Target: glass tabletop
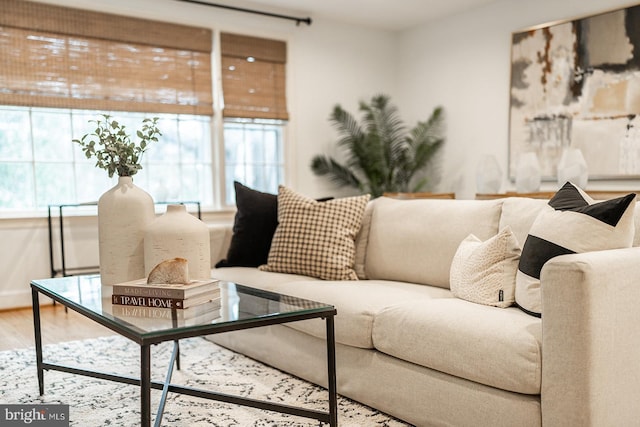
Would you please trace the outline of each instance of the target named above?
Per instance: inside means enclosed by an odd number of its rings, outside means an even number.
[[[112,304],[113,287],[101,284],[99,275],[32,280],[31,286],[40,292],[122,334],[142,341],[153,337],[170,339],[174,336],[185,337],[235,330],[264,325],[298,320],[336,314],[333,306],[317,302],[249,287],[225,281],[218,281],[220,291],[213,300],[182,309],[160,308]]]

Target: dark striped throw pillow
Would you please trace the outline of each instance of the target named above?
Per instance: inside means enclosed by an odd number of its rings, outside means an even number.
[[[524,312],[541,318],[542,312],[540,273],[545,263],[556,256],[600,250],[631,247],[635,230],[633,217],[635,205],[635,193],[621,197],[600,202],[596,202],[583,191],[568,181],[548,203],[549,207],[540,212],[532,226],[523,247],[516,277],[516,288],[515,297],[516,303]]]

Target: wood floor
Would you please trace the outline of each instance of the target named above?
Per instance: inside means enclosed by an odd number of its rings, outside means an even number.
[[[40,310],[42,330],[42,341],[43,345],[67,341],[113,335],[114,332],[78,314],[71,310],[65,311],[64,307],[59,304],[42,306]],[[0,351],[34,346],[34,333],[33,318],[31,308],[25,308],[16,310],[0,311]]]

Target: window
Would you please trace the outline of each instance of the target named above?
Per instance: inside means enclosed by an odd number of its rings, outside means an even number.
[[[234,191],[233,182],[238,181],[249,187],[265,192],[277,194],[279,185],[284,179],[284,160],[282,139],[283,121],[270,120],[228,119],[224,124],[225,158],[225,186],[226,204],[234,204]]]
[[[283,135],[287,118],[285,84],[286,42],[226,33],[221,33],[221,69],[224,106],[225,198],[226,204],[234,204],[233,180],[237,180],[248,186],[264,192],[277,193],[278,185],[284,182],[284,150]]]
[[[0,211],[15,211],[44,209],[48,204],[93,202],[118,180],[115,176],[111,181],[106,178],[106,171],[95,167],[95,160],[86,158],[79,146],[70,141],[92,131],[92,125],[87,121],[97,119],[100,111],[15,107],[0,107]],[[199,200],[202,204],[209,205],[213,204],[212,195],[210,118],[206,116],[169,114],[158,114],[160,131],[164,134],[159,142],[150,148],[143,156],[143,170],[134,176],[135,182],[147,191],[158,201],[185,200]],[[111,113],[133,133],[147,115],[140,113]]]
[[[99,118],[99,114],[108,113],[127,125],[133,138],[144,117],[160,117],[159,128],[163,134],[158,144],[147,151],[143,158],[143,170],[133,178],[158,201],[196,200],[212,205],[211,128],[213,109],[211,75],[212,30],[208,29],[101,13],[25,1],[0,0],[0,91],[0,211],[41,209],[50,203],[69,203],[93,201],[116,182],[105,179],[106,172],[96,167],[71,140],[94,130],[88,120]]]

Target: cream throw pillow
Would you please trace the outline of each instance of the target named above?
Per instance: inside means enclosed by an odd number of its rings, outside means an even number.
[[[355,238],[361,226],[364,211],[371,196],[367,195],[334,199],[322,202],[303,196],[281,185],[278,194],[278,224],[270,248],[267,264],[259,266],[259,270],[304,275],[327,280],[359,280],[354,268],[355,258]]]
[[[472,234],[462,241],[455,254],[452,262],[450,274],[450,287],[452,292],[456,297],[476,303],[503,308],[511,306],[515,299],[515,280],[521,249],[517,240],[510,227],[507,226],[495,236],[483,242]]]

